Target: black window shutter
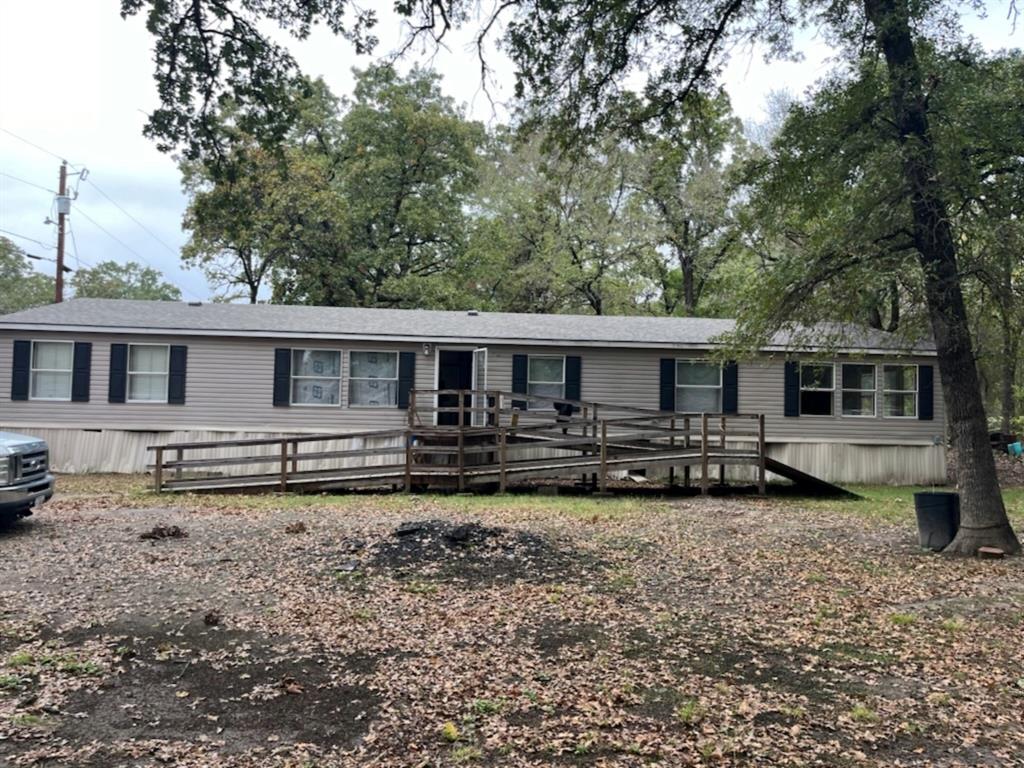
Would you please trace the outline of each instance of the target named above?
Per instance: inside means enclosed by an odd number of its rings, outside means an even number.
[[[722,372],[723,391],[722,389],[722,412],[726,414],[734,414],[738,413],[738,366],[735,361],[725,362]]]
[[[513,355],[512,376],[512,387],[513,393],[520,394],[527,394],[528,382],[528,355]],[[513,400],[512,407],[525,410],[526,406],[526,401],[520,400]]]
[[[110,344],[110,357],[108,391],[108,403],[122,403],[126,401],[127,380],[128,344]]]
[[[934,367],[931,365],[919,365],[919,397],[918,416],[919,420],[934,420]]]
[[[13,345],[12,377],[11,400],[28,400],[31,362],[31,340],[14,340]]]
[[[414,387],[416,355],[414,352],[400,352],[398,364],[398,383],[397,404],[400,409],[408,409],[410,402],[410,392]]]
[[[565,361],[565,398],[571,400],[581,400],[581,356],[566,356]]]
[[[171,345],[169,351],[168,404],[185,405],[186,395],[186,378],[187,346],[179,345]]]
[[[800,413],[800,365],[798,361],[785,361],[785,368],[784,391],[784,415],[787,417],[799,417]]]
[[[673,358],[662,358],[660,361],[660,389],[659,408],[663,411],[676,411],[676,406],[675,398],[676,392],[676,360]]]
[[[88,402],[90,393],[91,359],[92,344],[88,342],[75,342],[73,350],[73,363],[71,401],[76,402]]]
[[[290,405],[291,371],[291,348],[276,348],[274,352],[273,404],[277,407],[286,407]]]

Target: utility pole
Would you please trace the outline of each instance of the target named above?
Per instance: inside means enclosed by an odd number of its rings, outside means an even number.
[[[66,193],[67,169],[67,161],[62,161],[59,173],[59,182],[57,202],[58,224],[55,288],[55,302],[60,304],[63,300],[64,263],[65,241],[65,218],[70,209],[70,201]]]

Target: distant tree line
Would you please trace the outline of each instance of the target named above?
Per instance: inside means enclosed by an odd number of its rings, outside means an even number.
[[[292,93],[296,118],[281,143],[270,149],[241,128],[229,101],[215,120],[221,152],[181,164],[188,194],[186,265],[201,269],[222,299],[314,304],[561,313],[742,316],[749,343],[782,324],[809,326],[822,317],[862,324],[902,335],[908,342],[929,331],[922,273],[911,256],[916,248],[908,210],[895,195],[902,187],[885,71],[877,60],[866,60],[855,77],[837,76],[806,100],[772,93],[766,123],[744,127],[732,112],[727,96],[692,97],[673,119],[650,131],[608,130],[585,145],[565,148],[526,112],[511,125],[488,129],[470,120],[442,91],[439,75],[419,68],[402,77],[387,65],[358,71],[352,99],[337,99],[321,81],[303,81]],[[1024,392],[1020,337],[1024,316],[1024,230],[1021,220],[1024,136],[1014,121],[1024,101],[1024,64],[1017,53],[990,55],[966,46],[952,55],[926,51],[923,61],[935,84],[929,106],[938,115],[944,192],[950,201],[985,400],[1001,428],[1019,427]]]

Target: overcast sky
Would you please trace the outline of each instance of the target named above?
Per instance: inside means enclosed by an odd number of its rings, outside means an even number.
[[[102,260],[137,261],[156,266],[181,288],[186,299],[207,299],[210,292],[201,273],[180,268],[177,250],[187,238],[180,225],[185,202],[174,160],[158,151],[141,133],[146,111],[155,105],[155,90],[151,77],[151,40],[140,18],[121,20],[118,0],[0,0],[0,230],[30,253],[52,257],[56,230],[43,222],[50,215],[60,162],[49,151],[90,172],[86,182],[70,181],[79,191],[72,212],[68,262],[71,267],[92,265]],[[746,52],[733,59],[724,78],[736,111],[743,120],[761,120],[766,93],[782,87],[800,94],[828,69],[828,48],[808,34],[802,47],[807,56],[802,63],[765,64],[756,53]],[[433,56],[430,63],[444,76],[443,89],[467,107],[470,116],[488,123],[503,117],[480,90],[477,62],[464,37],[450,40],[449,49]],[[368,59],[355,56],[348,44],[320,31],[307,41],[290,45],[306,74],[323,76],[337,95],[350,93],[352,66],[366,66]],[[966,27],[989,49],[1020,47],[1021,32],[1012,33],[1001,1],[986,19],[969,18]],[[393,49],[402,34],[398,20],[385,14],[378,30],[382,53]],[[509,67],[498,64],[493,94],[498,102],[510,93]],[[40,269],[51,271],[52,265],[40,261]],[[11,134],[40,146],[38,150]]]

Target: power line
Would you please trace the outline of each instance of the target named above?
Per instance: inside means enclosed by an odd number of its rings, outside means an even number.
[[[117,208],[122,213],[132,221],[151,237],[171,253],[176,256],[180,256],[180,251],[169,245],[139,220],[119,204],[109,195],[90,179],[86,177],[85,181],[103,196],[109,202]]]
[[[86,220],[90,222],[105,234],[135,256],[146,265],[156,270],[162,274],[162,271],[143,256],[140,253],[113,234],[85,212],[80,205],[75,207],[75,212],[82,215]],[[202,297],[187,287],[181,286],[182,290],[191,295],[197,299],[202,300]]]
[[[31,141],[7,129],[0,127],[0,131],[50,156],[62,161],[66,161],[66,158]],[[78,170],[78,166],[72,163],[68,162],[71,167]]]
[[[45,191],[56,196],[56,191],[5,172],[0,171],[0,176],[3,176],[40,190]]]
[[[0,229],[0,232],[28,241],[49,249],[55,249],[54,245],[45,243],[36,239],[11,231],[4,229]]]

